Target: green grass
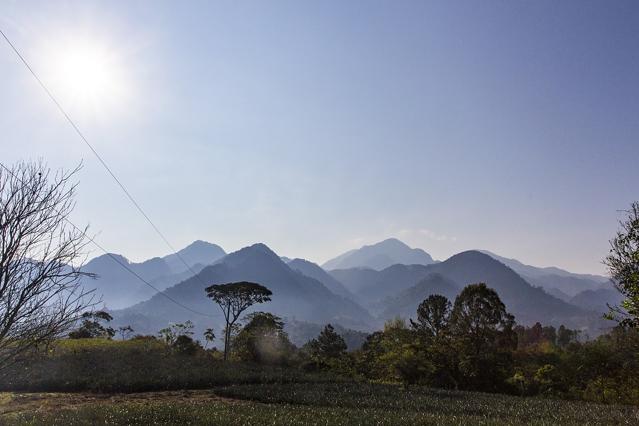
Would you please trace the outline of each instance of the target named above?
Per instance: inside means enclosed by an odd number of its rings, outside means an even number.
[[[463,392],[438,391],[421,387],[405,389],[398,386],[357,383],[332,383],[298,384],[283,384],[235,385],[216,388],[210,391],[210,399],[182,397],[171,400],[134,400],[115,403],[107,401],[44,413],[28,412],[12,417],[7,424],[57,425],[114,424],[141,425],[151,424],[218,425],[358,425],[363,424],[396,425],[431,424],[443,425],[476,424],[515,424],[557,425],[636,424],[639,420],[639,409],[635,407],[607,405],[540,399],[511,397],[500,395]]]
[[[160,342],[152,340],[119,342],[95,339],[60,341],[46,354],[32,355],[10,368],[0,382],[0,390],[10,391],[0,395],[0,425],[120,425],[178,425],[357,425],[364,424],[397,425],[432,424],[442,425],[477,424],[521,424],[554,425],[639,424],[639,407],[607,405],[536,398],[521,398],[504,395],[436,390],[428,388],[354,382],[325,373],[308,374],[294,368],[282,368],[223,362],[216,355],[202,351],[193,356],[179,355]],[[19,393],[24,392],[64,392],[55,394]]]
[[[299,382],[338,380],[333,375],[305,373],[298,369],[273,367],[239,363],[225,364],[219,357],[203,351],[191,356],[177,354],[161,342],[153,340],[114,341],[99,339],[81,339],[77,340],[61,340],[45,354],[32,355],[5,371],[0,383],[0,391],[63,392],[73,391],[108,392],[137,392],[182,389],[203,389],[221,385],[247,383]]]

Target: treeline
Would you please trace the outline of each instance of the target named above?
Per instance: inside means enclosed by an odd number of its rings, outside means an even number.
[[[445,296],[431,295],[419,305],[414,319],[407,322],[399,318],[387,322],[382,330],[369,335],[361,348],[348,352],[345,340],[329,323],[317,337],[300,348],[291,343],[281,318],[266,312],[255,312],[244,316],[243,325],[235,324],[229,334],[229,360],[295,368],[310,372],[331,372],[358,379],[380,382],[400,382],[406,385],[422,385],[439,388],[507,393],[525,396],[543,395],[611,403],[639,403],[639,333],[636,329],[619,327],[593,341],[579,341],[579,332],[562,326],[557,329],[538,323],[531,327],[517,325],[494,290],[482,283],[466,286],[452,304]],[[210,346],[216,338],[211,328],[204,333],[204,346],[193,337],[193,325],[188,321],[183,324],[174,324],[160,331],[158,336],[134,336],[129,327],[116,330],[123,338],[128,335],[133,339],[153,339],[163,342],[175,353],[183,355],[207,354],[221,360],[223,354]],[[86,317],[80,328],[70,334],[71,338],[94,337],[111,338],[117,333],[105,324],[110,318],[98,312]]]

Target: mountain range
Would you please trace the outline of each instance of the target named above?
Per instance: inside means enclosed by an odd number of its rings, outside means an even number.
[[[497,255],[488,251],[482,250],[482,252],[496,259],[512,269],[520,275],[531,284],[545,289],[552,292],[559,290],[559,295],[564,294],[570,297],[577,295],[580,292],[587,290],[595,290],[603,288],[610,288],[609,278],[590,274],[575,274],[556,267],[549,267],[541,268],[527,265],[515,259],[511,259]]]
[[[323,283],[290,267],[264,244],[254,244],[226,256],[211,265],[205,267],[197,274],[167,289],[161,294],[157,294],[148,300],[114,313],[120,320],[132,325],[135,330],[154,333],[169,322],[193,321],[198,329],[214,326],[219,330],[222,324],[222,317],[217,306],[206,297],[204,289],[209,285],[241,281],[258,282],[273,291],[272,301],[261,305],[255,306],[252,310],[265,310],[290,320],[300,320],[322,324],[333,322],[349,328],[369,331],[377,325],[377,321],[363,308],[352,300],[338,295],[329,290]],[[203,314],[196,314],[172,302],[177,302]]]
[[[329,271],[332,275],[346,286],[367,309],[385,319],[397,315],[404,315],[407,311],[414,313],[418,303],[428,294],[426,290],[433,288],[452,299],[464,286],[472,283],[485,282],[490,287],[496,290],[510,312],[514,314],[519,323],[528,324],[543,320],[546,324],[576,327],[592,326],[598,322],[588,310],[561,300],[547,293],[542,289],[531,285],[513,270],[490,256],[478,251],[466,251],[453,256],[445,261],[430,265],[394,265],[380,271],[362,268]]]
[[[161,291],[172,285],[201,271],[204,266],[215,262],[226,254],[222,248],[214,244],[198,240],[174,254],[161,257],[156,257],[140,263],[131,262],[122,255],[110,253],[94,258],[83,266],[82,271],[97,275],[95,279],[85,278],[82,283],[85,289],[94,290],[94,294],[107,309],[120,309],[148,299],[156,293],[156,289]],[[123,268],[122,264],[151,284],[155,289],[145,284],[130,272]]]
[[[99,256],[85,265],[84,270],[98,274],[100,278],[84,282],[87,287],[96,288],[115,318],[114,325],[131,325],[139,333],[155,333],[170,322],[194,321],[198,332],[212,326],[218,330],[222,328],[222,317],[218,307],[205,297],[204,287],[212,284],[239,281],[255,281],[267,286],[273,293],[272,301],[252,309],[270,311],[286,319],[291,333],[299,339],[322,324],[330,322],[361,341],[361,332],[369,332],[382,326],[385,320],[398,316],[413,317],[419,303],[431,294],[442,294],[452,301],[465,285],[477,282],[485,282],[496,291],[520,324],[532,324],[537,321],[587,330],[593,336],[611,324],[601,320],[601,314],[607,310],[606,303],[617,304],[620,296],[608,285],[605,277],[572,273],[556,268],[539,268],[483,251],[472,250],[460,253],[438,263],[423,250],[411,248],[397,239],[389,239],[376,244],[349,251],[324,264],[345,266],[331,270],[304,259],[280,257],[264,244],[255,244],[228,254],[219,246],[198,240],[176,254],[134,263],[119,255]],[[151,283],[161,294],[141,282],[118,264],[112,256]]]

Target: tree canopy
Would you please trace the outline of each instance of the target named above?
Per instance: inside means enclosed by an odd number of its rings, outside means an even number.
[[[604,261],[609,270],[616,288],[625,297],[620,306],[611,306],[607,318],[619,321],[623,326],[639,327],[639,202],[634,202],[629,210],[627,219],[620,223],[621,227],[614,239],[610,241],[610,252]]]
[[[269,289],[259,284],[250,282],[243,281],[231,283],[211,285],[205,289],[207,296],[220,306],[226,322],[225,333],[224,359],[228,360],[229,347],[231,332],[233,326],[237,321],[242,313],[251,306],[258,303],[270,302],[272,293]]]

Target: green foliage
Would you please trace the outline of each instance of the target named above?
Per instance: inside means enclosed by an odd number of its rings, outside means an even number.
[[[115,403],[108,401],[66,409],[58,409],[17,414],[15,424],[46,425],[56,424],[61,425],[108,424],[115,425],[179,425],[245,425],[254,424],[285,425],[458,425],[462,424],[515,425],[585,425],[629,424],[639,416],[639,409],[634,407],[532,398],[524,398],[478,393],[434,390],[429,388],[349,382],[335,382],[311,383],[289,382],[285,383],[270,383],[240,384],[214,388],[210,391],[182,392],[168,399],[161,394],[144,399],[142,395]]]
[[[110,339],[115,335],[115,331],[113,328],[103,325],[102,321],[107,323],[113,320],[113,317],[108,313],[104,311],[96,311],[94,312],[85,312],[82,316],[83,320],[79,328],[69,333],[68,337],[72,339],[93,338],[106,338]]]
[[[508,313],[495,291],[487,287],[484,283],[466,286],[456,299],[450,318],[449,331],[452,337],[451,346],[457,358],[457,382],[461,388],[494,391],[500,390],[501,386],[512,373],[512,351],[517,347],[517,337],[513,330],[514,322],[514,317]]]
[[[623,326],[632,327],[639,327],[639,202],[634,202],[629,210],[627,219],[620,223],[621,227],[614,239],[610,241],[611,248],[609,254],[604,261],[609,270],[616,288],[625,298],[620,306],[611,307],[607,318],[619,321]]]
[[[343,338],[335,332],[332,325],[328,324],[316,339],[311,340],[307,345],[307,348],[312,358],[319,361],[326,361],[332,359],[337,359],[345,355],[347,347]]]
[[[232,283],[215,285],[208,286],[205,290],[208,297],[218,304],[224,316],[226,324],[225,328],[224,347],[224,360],[228,359],[232,333],[234,325],[244,311],[254,304],[267,302],[271,300],[272,292],[267,288],[259,284],[244,281]]]
[[[295,353],[296,348],[291,344],[286,333],[283,331],[284,325],[282,319],[270,313],[260,312],[255,312],[250,314],[246,318],[246,324],[233,341],[233,351],[235,356],[242,361],[256,362],[262,364],[273,364],[282,365],[289,364]]]
[[[174,350],[181,354],[188,355],[195,355],[198,350],[202,348],[200,344],[189,336],[185,335],[179,335],[176,339],[172,346]]]
[[[193,335],[193,331],[194,325],[189,319],[184,323],[171,323],[168,327],[161,329],[158,333],[160,339],[164,341],[168,346],[174,346],[179,338],[182,336],[190,337]]]
[[[419,304],[417,311],[417,321],[410,320],[413,328],[426,337],[433,338],[440,336],[444,332],[448,325],[451,305],[447,298],[441,295],[431,295]]]
[[[204,350],[198,345],[194,353],[187,356],[160,340],[148,336],[124,341],[98,338],[56,341],[46,353],[33,353],[20,359],[18,363],[8,368],[0,383],[0,391],[47,391],[136,392],[177,389],[201,389],[221,385],[244,383],[301,382],[335,380],[333,375],[325,373],[320,376],[303,372],[297,369],[235,362],[225,364],[219,355]]]

